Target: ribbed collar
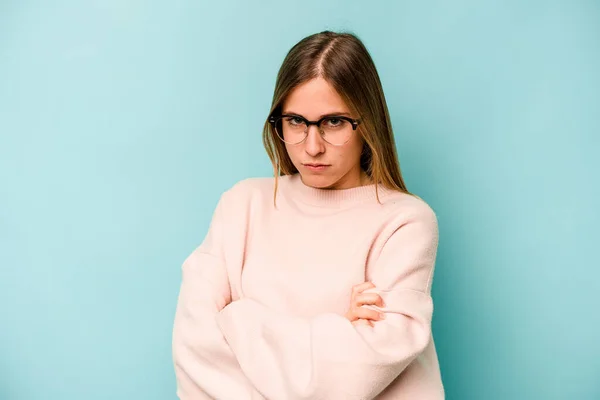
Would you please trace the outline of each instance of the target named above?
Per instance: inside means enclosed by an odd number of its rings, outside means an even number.
[[[295,174],[286,176],[279,177],[283,189],[289,192],[290,196],[307,204],[322,207],[344,209],[355,205],[364,203],[377,202],[376,184],[372,184],[346,189],[321,189],[312,187],[307,185],[303,182],[299,173]],[[388,195],[395,191],[386,188],[380,183],[377,188],[380,200],[382,201]]]

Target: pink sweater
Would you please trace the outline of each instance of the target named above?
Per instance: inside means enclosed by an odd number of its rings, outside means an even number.
[[[173,353],[179,398],[231,400],[260,399],[284,400],[291,399],[381,399],[436,400],[445,398],[431,328],[433,304],[430,295],[438,242],[438,228],[435,213],[422,199],[379,187],[380,204],[376,201],[374,185],[342,190],[316,189],[305,185],[298,175],[280,177],[276,208],[273,202],[274,178],[255,178],[242,181],[223,194],[215,210],[209,231],[203,242],[183,263],[182,280],[173,330]],[[385,307],[367,306],[385,312],[386,318],[368,326],[355,326],[343,316],[350,305],[351,287],[367,280],[373,282],[385,303]]]

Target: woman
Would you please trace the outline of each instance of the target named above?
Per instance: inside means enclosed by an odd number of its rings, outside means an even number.
[[[263,141],[275,171],[275,178],[252,178],[239,182],[221,196],[204,242],[185,260],[173,334],[173,349],[178,395],[181,399],[276,399],[387,399],[434,400],[445,398],[431,328],[433,306],[430,294],[438,242],[438,227],[435,213],[423,200],[407,192],[399,168],[389,115],[377,71],[369,54],[360,40],[352,34],[325,31],[304,38],[289,51],[278,74],[271,111],[264,127]]]

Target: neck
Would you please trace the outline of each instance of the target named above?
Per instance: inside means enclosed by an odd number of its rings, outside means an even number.
[[[363,186],[372,184],[373,183],[371,178],[365,171],[361,169],[360,171],[360,175],[359,182],[360,180],[359,186]]]

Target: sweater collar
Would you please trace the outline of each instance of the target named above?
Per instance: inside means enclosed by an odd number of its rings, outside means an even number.
[[[393,191],[380,184],[379,185],[373,184],[345,189],[321,189],[312,187],[307,185],[303,182],[299,173],[296,173],[292,175],[280,177],[289,191],[292,198],[302,201],[304,203],[320,207],[337,208],[347,208],[357,204],[377,202],[377,190],[379,195],[380,202]]]

